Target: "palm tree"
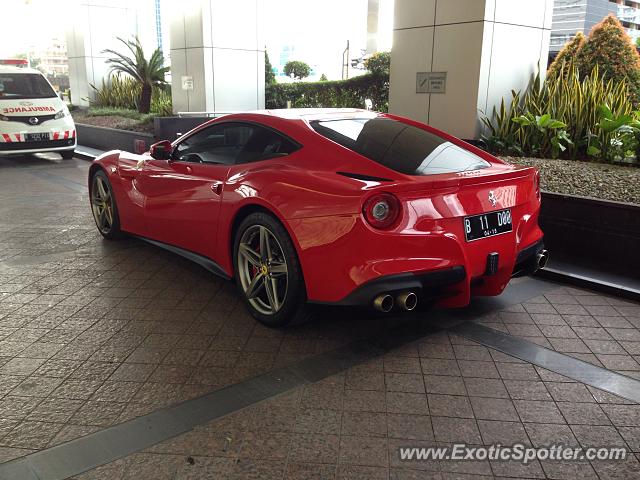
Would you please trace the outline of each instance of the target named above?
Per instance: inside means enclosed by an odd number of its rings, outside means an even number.
[[[165,78],[165,74],[169,71],[169,67],[164,67],[164,60],[162,52],[159,48],[154,51],[149,60],[145,58],[144,52],[140,42],[136,35],[132,40],[125,40],[118,37],[118,40],[124,44],[133,56],[128,56],[110,49],[107,49],[101,52],[115,56],[107,59],[105,62],[111,65],[111,72],[123,72],[134,78],[142,86],[138,104],[138,111],[141,113],[149,113],[150,109],[152,90],[153,86],[161,86],[166,84]]]

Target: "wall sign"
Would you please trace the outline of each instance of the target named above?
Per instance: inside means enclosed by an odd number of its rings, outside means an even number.
[[[182,89],[185,90],[192,90],[194,89],[194,85],[193,78],[192,76],[183,76],[181,77]]]
[[[446,82],[447,72],[417,72],[416,77],[416,93],[425,93],[429,94],[434,93],[438,93],[442,94],[446,93]]]

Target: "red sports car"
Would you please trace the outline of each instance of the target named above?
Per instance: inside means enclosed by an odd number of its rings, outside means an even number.
[[[513,276],[530,273],[544,266],[547,256],[538,222],[540,206],[540,179],[536,169],[510,165],[467,143],[421,123],[392,115],[352,109],[304,109],[230,114],[205,123],[171,143],[166,140],[153,145],[148,153],[141,155],[111,150],[96,159],[88,174],[92,210],[99,231],[105,238],[115,238],[126,232],[194,260],[215,273],[235,281],[246,306],[255,318],[270,326],[284,325],[303,316],[308,303],[373,307],[383,312],[412,310],[425,299],[447,307],[466,306],[472,295],[499,295]]]

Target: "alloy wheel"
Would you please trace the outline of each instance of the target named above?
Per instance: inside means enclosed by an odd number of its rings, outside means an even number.
[[[288,283],[289,277],[286,259],[282,248],[277,238],[268,228],[262,225],[253,225],[245,230],[240,240],[237,256],[238,273],[242,288],[251,306],[264,315],[273,315],[281,309],[285,301],[288,289]]]
[[[114,209],[111,189],[108,183],[99,175],[95,175],[93,179],[91,193],[91,203],[93,215],[98,229],[104,234],[108,234],[112,229],[114,221]]]

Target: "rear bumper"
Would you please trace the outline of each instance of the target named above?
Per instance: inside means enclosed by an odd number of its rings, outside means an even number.
[[[463,265],[454,267],[430,272],[416,273],[405,273],[381,277],[366,283],[355,290],[343,300],[336,302],[330,302],[331,305],[344,306],[369,306],[376,297],[384,293],[394,294],[409,291],[416,293],[417,297],[437,296],[442,289],[462,282],[467,277]],[[321,304],[326,302],[311,302]]]
[[[341,301],[328,303],[337,306],[370,306],[376,297],[383,294],[395,295],[402,292],[411,291],[423,299],[453,298],[457,295],[463,294],[469,283],[472,293],[476,285],[482,285],[488,277],[476,277],[469,282],[464,266],[453,267],[429,272],[415,273],[407,273],[384,276],[368,282],[358,288]],[[516,263],[510,276],[517,277],[533,274],[537,268],[536,257],[544,248],[544,244],[542,240],[518,252]],[[328,302],[312,302],[322,304]]]

